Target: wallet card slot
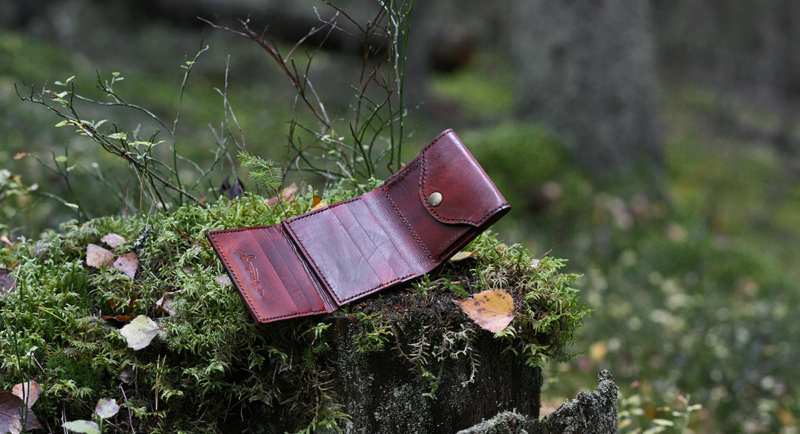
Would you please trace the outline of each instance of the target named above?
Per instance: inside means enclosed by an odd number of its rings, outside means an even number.
[[[234,230],[215,233],[211,237],[215,244],[226,268],[246,302],[249,309],[260,322],[267,322],[272,320],[325,312],[325,308],[321,300],[313,300],[305,310],[287,309],[288,306],[296,306],[288,289],[277,274],[270,261],[274,259],[274,255],[270,255],[263,250],[261,246],[268,238],[267,231],[271,228],[250,228],[243,230]]]
[[[272,233],[266,233],[267,236],[258,243],[280,281],[284,289],[289,295],[298,311],[304,311],[313,310],[306,295],[301,288],[306,288],[313,287],[313,283],[311,282],[302,266],[295,262],[292,268],[285,258],[296,258],[295,254],[287,244],[286,246],[286,241],[280,233],[276,231],[272,231]],[[280,239],[276,242],[272,241],[276,235]]]
[[[289,229],[297,243],[304,251],[322,280],[324,281],[339,305],[343,304],[372,290],[383,286],[381,280],[333,213],[329,207],[323,210],[287,222]]]
[[[366,205],[359,199],[347,202],[347,207],[363,230],[389,265],[394,271],[396,275],[402,279],[415,275],[392,239]]]
[[[386,285],[399,279],[399,277],[385,257],[361,225],[348,207],[348,202],[344,204],[330,208],[332,212],[360,252],[370,265],[382,284]]]

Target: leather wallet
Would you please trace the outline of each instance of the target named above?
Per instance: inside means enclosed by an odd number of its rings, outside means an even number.
[[[446,130],[425,147],[417,157],[375,189],[363,195],[288,219],[277,225],[231,229],[207,232],[208,238],[256,321],[266,323],[282,319],[331,312],[352,301],[431,272],[510,210],[510,206],[475,159],[452,130]]]

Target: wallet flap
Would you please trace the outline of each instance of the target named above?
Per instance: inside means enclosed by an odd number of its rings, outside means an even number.
[[[452,130],[445,130],[420,152],[421,170],[419,182],[419,190],[420,198],[425,207],[434,218],[443,223],[458,223],[479,226],[501,209],[509,207],[507,202],[479,164]]]

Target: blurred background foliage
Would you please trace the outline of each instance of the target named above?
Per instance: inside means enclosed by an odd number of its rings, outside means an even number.
[[[797,125],[800,90],[800,7],[790,0],[724,2],[711,0],[597,2],[595,10],[568,2],[417,2],[409,51],[408,92],[411,107],[423,102],[409,121],[405,162],[444,128],[454,127],[514,207],[495,228],[507,243],[521,242],[535,254],[569,258],[568,272],[581,273],[582,298],[595,312],[577,336],[579,359],[547,368],[543,412],[593,385],[596,373],[607,368],[621,387],[621,432],[691,432],[798,433],[798,326],[792,315],[800,306],[800,141]],[[115,91],[169,121],[175,118],[185,62],[207,45],[211,48],[198,59],[186,88],[176,144],[183,155],[201,164],[212,160],[217,147],[212,128],[222,132],[225,111],[220,93],[228,70],[228,96],[252,154],[282,162],[294,99],[292,89],[257,44],[202,24],[195,16],[236,26],[234,19],[249,16],[254,29],[266,27],[288,49],[319,21],[313,8],[326,17],[333,15],[324,3],[312,1],[229,2],[162,0],[115,2],[96,0],[46,1],[0,0],[0,232],[11,240],[19,236],[33,238],[76,216],[75,210],[47,196],[80,201],[83,212],[92,217],[119,214],[124,208],[115,194],[135,182],[124,163],[100,151],[94,143],[54,124],[59,120],[38,106],[20,101],[17,91],[73,77],[76,90],[99,99],[106,98],[93,84],[120,72]],[[360,67],[358,47],[340,37],[314,59],[315,86],[337,116],[346,118]],[[157,126],[134,111],[86,105],[80,107],[85,117],[149,136]],[[196,193],[213,202],[225,177],[235,169],[223,164]],[[14,159],[23,150],[52,165],[66,155],[73,194],[61,178],[30,157]],[[374,2],[351,0],[336,3],[363,23],[374,15]],[[574,18],[543,28],[549,14]],[[182,170],[188,181],[199,175],[188,163]],[[320,188],[322,178],[305,179]]]

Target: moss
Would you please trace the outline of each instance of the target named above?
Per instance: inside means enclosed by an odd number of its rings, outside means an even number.
[[[285,321],[259,327],[253,322],[235,289],[217,280],[226,273],[203,237],[210,230],[274,223],[309,210],[314,192],[308,191],[285,209],[265,206],[264,199],[251,194],[234,201],[221,200],[207,209],[187,205],[167,214],[153,216],[107,217],[69,226],[39,241],[21,239],[0,257],[18,279],[16,291],[1,299],[0,350],[5,356],[1,365],[0,390],[10,390],[14,384],[34,378],[45,389],[33,411],[56,430],[65,416],[67,420],[86,418],[91,412],[87,405],[107,395],[119,400],[123,410],[111,421],[121,432],[171,430],[223,432],[250,430],[304,431],[344,428],[350,419],[333,387],[337,375],[348,375],[350,368],[331,349],[341,344],[353,349],[343,354],[393,359],[425,386],[415,398],[407,386],[396,387],[398,407],[412,401],[424,406],[442,392],[443,361],[456,360],[477,366],[476,336],[487,337],[507,353],[535,368],[549,358],[564,360],[571,358],[564,350],[586,313],[569,284],[576,276],[557,273],[564,261],[546,258],[531,267],[532,259],[520,246],[507,247],[485,234],[472,244],[478,258],[447,265],[438,278],[428,277],[411,286],[390,290],[330,315]],[[508,290],[514,297],[519,316],[507,331],[492,338],[459,312],[450,300],[491,287]],[[127,239],[113,253],[137,252],[140,267],[133,281],[114,269],[96,269],[85,266],[86,244],[102,244],[100,238],[113,232]],[[111,317],[143,314],[155,320],[163,330],[143,351],[131,351],[117,330],[124,324]],[[334,343],[333,325],[345,320],[351,326],[347,342]],[[172,315],[157,311],[157,301],[168,292],[174,295]],[[344,188],[331,191],[328,201],[345,199],[356,193]],[[360,394],[370,393],[370,378],[359,377]],[[473,384],[478,378],[460,377],[458,383]],[[381,413],[366,416],[380,420]]]

